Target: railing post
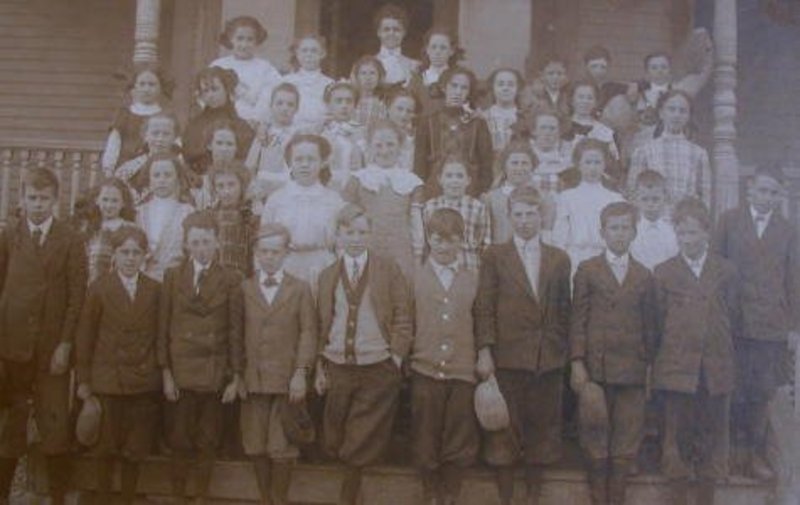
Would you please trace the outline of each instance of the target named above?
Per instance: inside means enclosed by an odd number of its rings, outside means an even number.
[[[714,87],[713,106],[714,128],[713,162],[715,177],[715,208],[718,215],[726,210],[737,206],[739,193],[739,174],[738,159],[735,148],[737,103],[735,90],[737,83],[737,0],[715,0],[714,9],[713,33],[715,46]]]
[[[135,38],[135,42],[133,54],[133,63],[158,63],[158,43],[161,0],[137,0],[136,7]]]

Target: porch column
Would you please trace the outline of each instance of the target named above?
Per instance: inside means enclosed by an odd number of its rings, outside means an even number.
[[[715,172],[715,208],[717,215],[726,210],[737,206],[739,193],[739,177],[738,160],[735,147],[736,135],[736,96],[735,91],[737,83],[737,0],[714,0],[713,34],[715,51],[713,112],[714,124],[713,133],[714,141],[712,162]]]
[[[137,0],[136,7],[135,36],[135,42],[133,54],[133,63],[156,63],[158,60],[158,48],[157,44],[159,32],[159,24],[161,5],[161,0]]]

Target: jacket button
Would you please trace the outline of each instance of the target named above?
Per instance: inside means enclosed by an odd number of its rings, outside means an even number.
[[[449,315],[447,314],[443,314],[442,318],[443,320],[448,321],[449,319]]]
[[[447,304],[448,302],[449,304],[449,298],[445,297],[444,299],[443,297],[443,303]]]

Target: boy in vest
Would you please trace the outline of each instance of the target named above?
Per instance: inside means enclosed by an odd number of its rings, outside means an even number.
[[[321,356],[318,362],[315,385],[318,393],[327,395],[323,419],[324,445],[326,451],[347,465],[347,472],[340,495],[340,505],[356,504],[360,490],[362,468],[378,461],[384,453],[390,439],[402,377],[401,367],[411,345],[412,323],[410,312],[410,297],[406,281],[396,263],[367,250],[371,232],[371,221],[362,208],[348,204],[337,215],[337,238],[343,253],[340,259],[321,273],[319,281],[318,307],[319,311]]]

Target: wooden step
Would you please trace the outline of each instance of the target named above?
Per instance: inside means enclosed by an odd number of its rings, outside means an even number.
[[[421,503],[421,488],[417,474],[412,469],[388,466],[366,468],[364,475],[363,494],[365,505],[416,505]],[[293,504],[334,504],[336,500],[343,473],[341,467],[330,465],[299,464],[294,470],[289,498]],[[210,492],[213,498],[221,503],[256,503],[259,495],[250,462],[219,461],[215,465]],[[578,470],[552,470],[545,473],[544,499],[541,505],[590,505],[585,473]],[[765,505],[769,491],[746,479],[732,478],[719,489],[715,504],[720,505]],[[498,501],[492,472],[484,468],[469,470],[459,505],[497,505]],[[138,489],[154,503],[169,494],[170,461],[165,458],[152,458],[144,464]],[[666,505],[666,481],[661,476],[647,476],[633,477],[629,490],[627,505]],[[94,488],[95,460],[85,457],[78,460],[74,469],[72,483],[77,490],[86,491]],[[516,488],[515,505],[524,503],[524,484],[520,474]],[[35,484],[38,489],[45,489],[42,475],[35,471],[37,476]],[[34,458],[33,468],[41,467]]]

